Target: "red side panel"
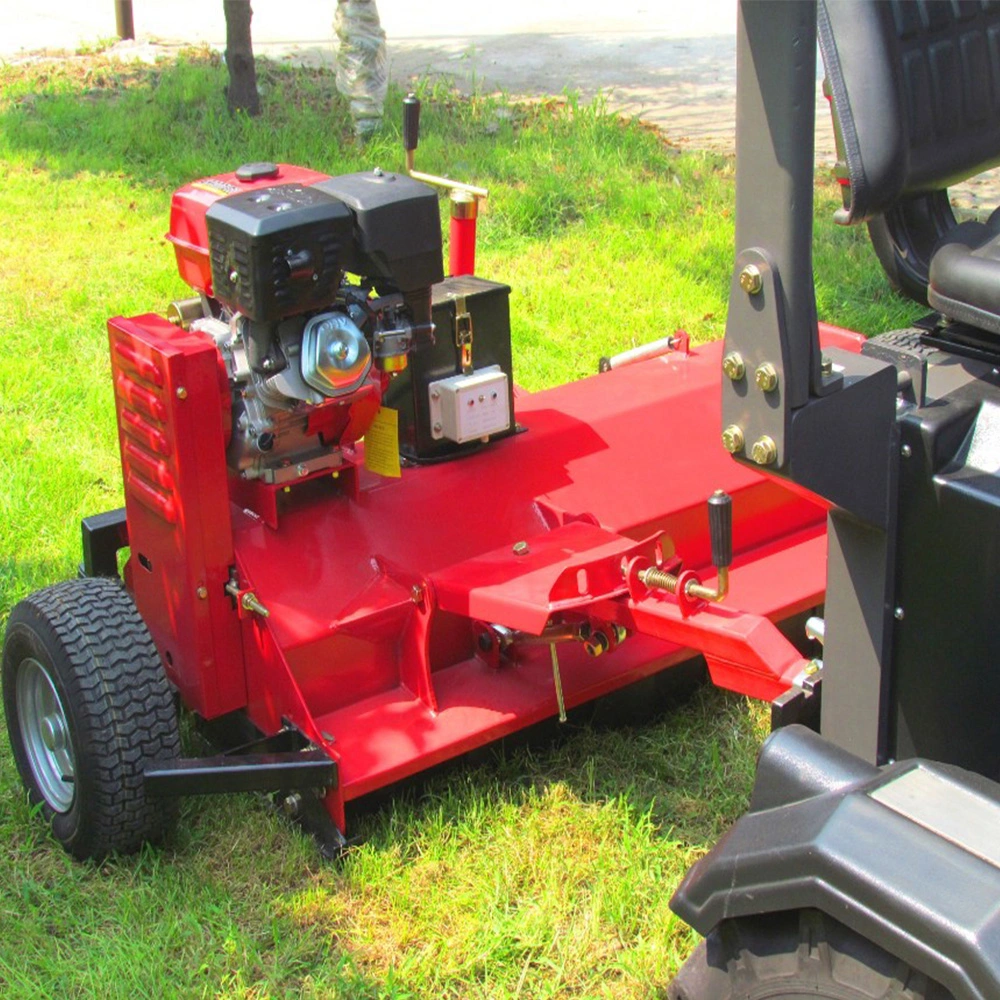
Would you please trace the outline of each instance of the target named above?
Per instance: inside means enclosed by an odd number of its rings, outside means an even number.
[[[225,442],[216,346],[205,336],[186,332],[157,316],[150,314],[130,319],[118,317],[108,323],[122,461],[131,558],[128,576],[140,612],[150,629],[172,682],[177,686],[186,705],[209,719],[247,704],[239,621],[224,588],[234,561],[225,458]]]

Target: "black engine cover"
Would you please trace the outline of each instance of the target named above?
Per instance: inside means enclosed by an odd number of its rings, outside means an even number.
[[[257,322],[269,322],[328,305],[336,298],[344,266],[342,261],[352,238],[353,220],[350,208],[338,199],[313,187],[289,184],[233,194],[214,203],[206,214],[213,286],[216,298]]]

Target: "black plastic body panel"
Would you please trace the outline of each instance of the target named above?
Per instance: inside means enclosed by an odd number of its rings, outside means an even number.
[[[954,764],[1000,779],[1000,685],[995,668],[1000,661],[1000,500],[1000,390],[989,366],[953,357],[947,362],[952,372],[943,372],[940,364],[930,366],[929,381],[948,373],[959,379],[981,376],[902,416],[899,423],[904,456],[899,467],[895,603],[900,610],[893,628],[887,733],[891,757],[924,756]]]
[[[1000,787],[974,774],[934,763],[910,760],[878,770],[798,726],[773,734],[762,750],[751,809],[710,854],[694,865],[670,903],[675,912],[705,936],[727,918],[807,908],[818,908],[946,987],[957,1000],[996,1000],[1000,988],[1000,865],[934,829],[934,817],[925,822],[926,807],[894,807],[881,800],[888,787],[920,770],[919,780],[938,789],[940,814],[947,816],[950,803],[988,818],[1000,814]]]
[[[408,368],[393,380],[385,399],[385,404],[397,410],[401,452],[407,457],[418,460],[434,460],[478,449],[481,445],[476,443],[462,445],[432,437],[428,387],[432,382],[462,373],[461,354],[455,335],[456,303],[463,298],[471,319],[473,368],[478,369],[497,364],[508,376],[509,412],[513,414],[513,379],[509,300],[510,286],[472,276],[448,277],[432,288],[432,317],[435,329],[433,338],[422,338],[416,342],[410,355]],[[494,438],[506,437],[515,430],[511,430]]]
[[[350,209],[338,199],[313,187],[289,184],[237,193],[216,201],[206,212],[213,286],[217,298],[257,322],[271,322],[331,303],[337,295],[344,265],[342,259],[349,250],[353,223]]]
[[[443,279],[441,223],[438,196],[434,189],[405,175],[379,171],[338,176],[318,183],[313,188],[339,198],[352,210],[354,218],[353,245],[344,259],[344,267],[349,271],[372,279],[387,278],[396,289],[405,292],[426,288]]]

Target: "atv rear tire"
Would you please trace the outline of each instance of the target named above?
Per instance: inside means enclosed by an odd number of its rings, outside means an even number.
[[[807,909],[724,921],[697,947],[668,989],[668,1000],[820,1000],[881,1000],[893,996],[910,1000],[953,1000],[952,993],[822,912]]]
[[[101,859],[112,853],[130,853],[167,832],[176,817],[175,802],[146,798],[143,775],[148,764],[176,759],[180,751],[179,729],[172,694],[154,644],[129,595],[116,579],[84,578],[61,583],[31,595],[14,607],[8,622],[2,660],[2,689],[7,725],[16,765],[33,804],[38,804],[60,843],[78,859]]]

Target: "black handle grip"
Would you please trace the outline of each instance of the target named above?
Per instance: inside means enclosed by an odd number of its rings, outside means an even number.
[[[722,490],[717,490],[708,500],[709,525],[713,565],[718,568],[728,567],[732,561],[732,498]]]
[[[410,93],[403,101],[403,144],[405,152],[416,150],[419,138],[419,122],[421,103],[414,93]]]

